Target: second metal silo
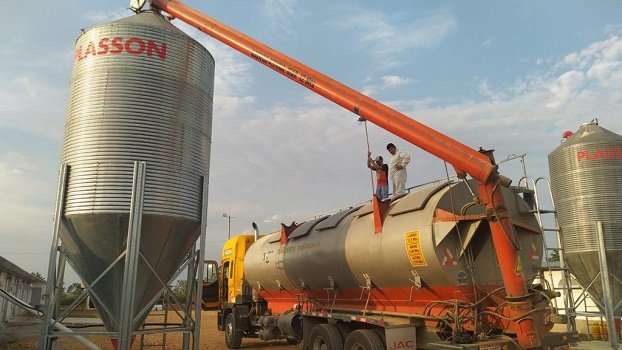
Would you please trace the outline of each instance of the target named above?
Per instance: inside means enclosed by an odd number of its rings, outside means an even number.
[[[605,312],[607,300],[612,302],[611,309],[616,316],[622,315],[622,262],[619,258],[622,252],[622,136],[600,127],[595,121],[583,125],[549,155],[551,186],[557,212],[563,246],[567,263],[572,273],[581,285],[591,294],[601,310]],[[602,280],[603,275],[608,275],[608,279]],[[606,270],[601,272],[601,265]],[[603,259],[606,264],[602,265]]]
[[[214,59],[204,47],[168,22],[163,16],[154,11],[147,11],[114,22],[98,25],[82,32],[76,43],[62,156],[62,163],[66,165],[66,177],[62,179],[56,220],[64,254],[89,290],[107,329],[115,333],[123,327],[123,307],[131,304],[133,318],[129,327],[134,331],[141,326],[155,300],[186,258],[201,232],[207,196],[206,187],[209,167],[214,73]],[[133,224],[131,215],[135,161],[146,164],[140,207],[140,238],[137,262],[133,272],[135,290],[133,301],[123,300],[124,271],[129,250],[128,232]]]

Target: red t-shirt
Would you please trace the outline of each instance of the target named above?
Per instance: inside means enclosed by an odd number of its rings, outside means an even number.
[[[377,185],[379,186],[388,185],[388,166],[387,164],[383,164],[381,170],[376,170],[377,176]]]

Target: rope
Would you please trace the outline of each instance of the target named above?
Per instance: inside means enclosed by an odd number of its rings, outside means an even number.
[[[367,121],[361,117],[360,119],[358,120],[363,122],[365,127],[366,142],[368,154],[371,152],[370,147],[368,131],[367,125]],[[370,169],[371,188],[372,198],[375,193],[374,184],[374,182],[373,169]]]
[[[464,250],[464,256],[467,267],[469,269],[476,304],[480,302],[478,290],[480,288],[477,281],[474,267],[475,267],[474,257],[473,259],[471,244],[467,247],[465,247],[462,236],[460,228],[459,221],[456,217],[456,210],[454,202],[453,193],[453,187],[450,182],[450,179],[447,162],[443,160],[447,181],[449,185],[449,190],[450,202],[453,216],[456,223],[456,230],[460,246],[460,249]],[[475,323],[475,330],[477,333],[477,323]]]

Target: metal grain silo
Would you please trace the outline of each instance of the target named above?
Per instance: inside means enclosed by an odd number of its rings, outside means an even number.
[[[607,295],[613,302],[614,313],[622,316],[622,306],[615,304],[622,299],[622,261],[619,257],[622,253],[622,137],[599,126],[596,121],[582,125],[575,133],[548,155],[553,196],[557,210],[563,246],[568,265],[572,273],[582,286],[586,287],[604,312],[603,296]],[[596,222],[601,222],[604,251],[600,258],[606,258],[606,266],[609,271],[610,292],[605,291],[600,277],[601,267],[599,260],[599,234]]]
[[[208,174],[210,149],[214,71],[214,60],[206,49],[154,11],[147,11],[114,22],[98,25],[82,32],[76,43],[62,156],[62,163],[69,167],[59,230],[64,250],[71,264],[86,284],[91,287],[93,299],[108,330],[116,331],[120,328],[124,261],[122,257],[126,253],[135,160],[146,162],[140,236],[140,255],[136,270],[132,330],[141,326],[154,300],[178,268],[200,234],[204,196],[203,186]]]

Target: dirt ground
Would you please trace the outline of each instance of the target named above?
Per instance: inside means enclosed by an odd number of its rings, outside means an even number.
[[[0,350],[39,350],[40,322],[37,318],[24,318],[22,319],[14,320],[5,325],[0,325]],[[224,339],[224,334],[217,330],[216,311],[203,311],[201,322],[201,337],[199,349],[204,350],[226,350]],[[182,348],[182,338],[180,333],[167,333],[166,345],[162,346],[162,334],[146,336],[142,349],[149,350],[177,350]],[[299,346],[290,345],[283,341],[265,342],[255,339],[243,339],[241,349],[286,350],[300,350]],[[571,348],[575,350],[610,350],[609,342],[603,341],[596,341],[588,342],[584,341]],[[84,345],[68,337],[62,337],[59,342],[58,350],[75,349],[85,349]],[[99,337],[92,336],[88,338],[103,350],[113,350],[109,337]],[[152,314],[146,321],[152,323],[164,321],[164,312],[160,311]],[[175,322],[176,316],[174,312],[168,312],[168,322]],[[140,338],[137,338],[131,350],[140,350]],[[98,319],[90,319],[90,321],[98,322]]]
[[[0,350],[37,350],[39,345],[40,323],[35,319],[28,319],[21,321],[11,322],[0,329],[4,333],[0,335]],[[224,340],[224,333],[217,330],[216,311],[202,311],[201,333],[199,350],[227,350]],[[157,334],[145,336],[143,349],[148,350],[176,350],[182,348],[182,338],[181,333],[167,333],[166,338],[166,343],[163,347],[162,334]],[[264,342],[260,340],[244,338],[241,349],[295,350],[299,348],[282,341]],[[61,337],[59,343],[59,349],[85,349],[84,345],[68,337]],[[109,337],[88,336],[88,338],[102,349],[113,350]],[[164,322],[164,312],[154,312],[147,320],[147,322]],[[175,322],[178,316],[173,312],[168,312],[168,322]],[[140,338],[137,337],[131,350],[140,350]]]

